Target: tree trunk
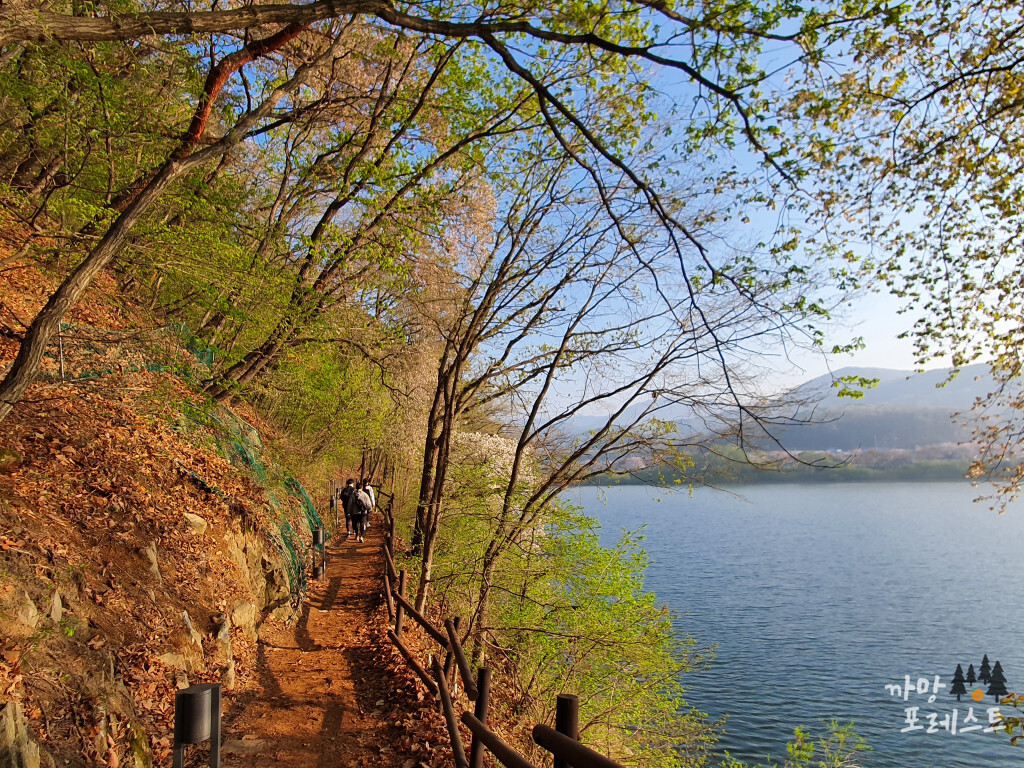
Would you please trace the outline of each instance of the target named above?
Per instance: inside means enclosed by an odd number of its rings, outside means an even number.
[[[133,202],[117,219],[94,249],[50,297],[46,304],[30,325],[15,360],[0,386],[0,423],[4,420],[37,376],[44,352],[63,317],[79,299],[92,280],[109,262],[122,246],[131,228],[174,180],[198,162],[174,161],[166,164]]]
[[[11,187],[19,189],[30,189],[33,185],[35,180],[44,167],[44,162],[42,158],[42,148],[37,146],[33,146],[28,155],[17,167],[10,182]]]
[[[434,425],[428,422],[427,436],[425,445],[419,493],[417,504],[415,521],[411,545],[411,554],[418,556],[422,550],[424,534],[428,526],[429,500],[433,495],[434,466],[438,449],[438,440],[434,433]]]
[[[211,304],[198,323],[196,331],[197,335],[206,330],[211,323],[214,316],[221,314],[217,308],[220,302],[224,297],[226,293],[226,289],[222,289],[218,294],[214,302]],[[220,329],[213,329],[219,332]]]
[[[193,168],[221,155],[243,140],[247,131],[274,108],[283,96],[303,84],[307,75],[325,59],[336,52],[333,47],[316,61],[301,66],[290,80],[278,86],[257,108],[241,118],[229,132],[215,144],[187,157],[169,159],[160,170],[128,204],[94,249],[50,297],[27,331],[16,358],[0,386],[0,423],[7,417],[37,375],[45,349],[64,316],[81,296],[92,280],[110,261],[120,249],[134,225],[172,182]],[[64,17],[73,23],[85,21],[79,17]]]
[[[425,610],[426,598],[427,597],[432,576],[432,569],[434,549],[434,534],[428,531],[423,537],[423,552],[421,558],[421,565],[416,597],[415,604],[416,609],[422,614]]]
[[[486,663],[486,645],[483,628],[486,624],[486,617],[489,611],[490,587],[485,577],[485,585],[479,597],[476,613],[476,619],[471,633],[472,641],[472,664],[474,668],[479,668]]]
[[[205,391],[216,401],[223,402],[232,397],[239,386],[245,386],[260,372],[275,361],[284,347],[297,333],[295,322],[281,321],[268,338],[260,347],[247,353],[243,358],[207,384]]]
[[[63,165],[65,159],[61,156],[57,155],[40,171],[32,185],[28,191],[29,196],[34,198],[39,196],[48,183],[52,180]]]
[[[291,24],[267,38],[249,41],[245,46],[223,57],[209,72],[190,124],[178,147],[171,155],[171,159],[183,159],[192,153],[205,132],[211,111],[229,77],[246,64],[276,51],[298,36],[309,25]],[[108,206],[114,210],[120,211],[126,208],[147,182],[145,177],[141,177],[130,184],[109,201]]]
[[[432,577],[433,558],[436,548],[436,542],[441,520],[440,511],[441,498],[442,494],[440,486],[435,485],[434,494],[436,500],[430,505],[433,512],[429,518],[429,523],[424,532],[422,547],[420,577],[418,583],[415,604],[416,609],[421,613],[425,612],[427,598],[429,594]]]
[[[493,574],[500,552],[499,537],[495,536],[489,545],[483,561],[479,595],[477,606],[467,629],[473,639],[472,654],[474,667],[478,668],[484,664],[486,656],[486,643],[485,636],[488,619]]]
[[[0,183],[10,184],[17,169],[31,148],[31,143],[26,136],[27,126],[12,126],[11,132],[17,136],[0,156]]]

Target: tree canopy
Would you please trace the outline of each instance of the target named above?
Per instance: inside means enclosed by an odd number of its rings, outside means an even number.
[[[1024,181],[1021,171],[1021,86],[1024,61],[1020,9],[1011,3],[911,2],[894,5],[831,36],[826,52],[837,64],[802,84],[785,101],[787,139],[778,148],[814,160],[806,166],[808,249],[830,253],[855,265],[859,275],[903,299],[908,324],[903,333],[913,340],[919,365],[946,363],[954,372],[978,360],[989,363],[999,387],[980,401],[969,420],[977,440],[987,446],[971,474],[994,478],[1010,496],[1016,495],[1020,480],[1021,353],[1024,331],[1019,310],[1024,268],[1021,209]]]

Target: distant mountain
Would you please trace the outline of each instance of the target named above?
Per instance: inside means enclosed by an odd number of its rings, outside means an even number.
[[[945,409],[949,411],[967,411],[978,397],[983,397],[992,391],[993,383],[986,364],[965,367],[953,380],[946,383],[949,370],[939,369],[916,373],[912,371],[876,368],[845,367],[828,376],[817,377],[797,387],[793,392],[798,397],[820,396],[823,405],[835,405],[845,409],[860,406],[907,406]],[[875,388],[865,390],[865,396],[858,400],[837,397],[839,390],[831,387],[833,379],[852,376],[879,380]]]
[[[836,371],[833,376],[821,376],[797,387],[792,393],[794,400],[810,403],[792,412],[798,419],[809,418],[818,423],[790,426],[781,431],[782,442],[790,450],[912,449],[925,446],[968,441],[972,433],[952,417],[954,413],[968,413],[977,398],[986,396],[994,387],[986,365],[975,365],[964,369],[947,384],[948,370],[934,370],[921,373],[892,369],[847,367]],[[864,391],[864,397],[857,399],[841,398],[831,382],[844,377],[861,377],[878,380],[877,386]]]
[[[772,432],[788,450],[853,451],[859,449],[908,449],[969,441],[972,433],[951,418],[954,413],[968,413],[977,398],[985,396],[995,388],[986,365],[974,365],[964,369],[947,384],[948,371],[942,369],[923,372],[878,368],[847,367],[808,381],[792,390],[789,396],[766,410],[776,415],[784,414],[796,422],[807,420],[815,423],[773,428]],[[671,406],[658,412],[658,418],[679,423],[681,434],[701,429],[707,424],[682,407]],[[839,397],[839,389],[832,387],[832,381],[843,377],[860,377],[879,380],[876,387],[865,390],[862,398]],[[570,433],[581,433],[604,426],[605,416],[583,415],[573,419],[568,426]],[[748,424],[747,438],[767,450],[777,450],[779,445],[767,438],[758,442]],[[633,416],[643,405],[627,409],[626,418]]]

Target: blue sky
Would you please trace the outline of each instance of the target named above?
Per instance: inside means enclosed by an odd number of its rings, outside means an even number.
[[[916,369],[912,339],[899,339],[899,334],[913,327],[914,315],[898,313],[903,302],[890,294],[883,293],[865,293],[851,298],[827,336],[829,343],[843,343],[856,336],[863,336],[867,347],[851,355],[837,355],[826,358],[810,353],[797,353],[792,357],[797,365],[791,370],[779,372],[784,382],[796,384],[848,366],[912,370]],[[925,369],[948,368],[947,364],[940,360],[928,362]]]
[[[908,314],[899,314],[900,300],[887,293],[866,293],[851,299],[836,330],[836,342],[845,340],[839,334],[865,337],[866,348],[852,355],[835,356],[834,360],[842,365],[907,369],[915,368],[912,340],[898,338],[901,333],[913,328],[913,317]]]

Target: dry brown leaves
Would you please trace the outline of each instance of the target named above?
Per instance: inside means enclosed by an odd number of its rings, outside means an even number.
[[[191,472],[259,518],[267,504],[261,490],[209,447],[189,444],[166,417],[176,402],[194,396],[168,374],[138,373],[107,377],[106,389],[36,385],[6,424],[3,443],[23,456],[22,466],[0,477],[0,570],[31,597],[42,615],[54,590],[59,591],[66,615],[60,623],[43,616],[33,637],[18,643],[0,636],[0,689],[6,698],[22,698],[37,738],[59,757],[113,768],[127,758],[128,738],[124,716],[104,712],[103,693],[119,681],[127,692],[132,719],[148,732],[157,765],[170,765],[174,691],[183,675],[160,664],[156,657],[171,650],[185,610],[202,635],[207,659],[216,656],[210,616],[251,597],[245,577],[220,544],[221,534],[239,526],[223,496],[199,488]],[[255,679],[255,645],[236,629],[232,634],[238,691]],[[220,670],[210,665],[188,676],[189,683],[218,681]],[[156,542],[162,582],[152,573],[144,550]],[[184,511],[200,515],[210,527],[198,535],[184,520]]]

